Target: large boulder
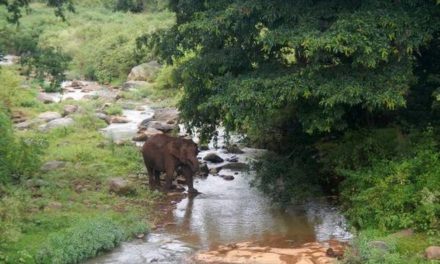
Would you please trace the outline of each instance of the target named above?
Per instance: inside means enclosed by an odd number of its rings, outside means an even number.
[[[145,81],[149,82],[153,81],[160,69],[160,64],[155,61],[149,61],[151,62],[141,64],[132,68],[129,75],[128,76],[128,81]]]
[[[440,260],[440,246],[429,246],[425,251],[425,255],[427,259],[432,260]]]
[[[45,112],[38,115],[38,118],[47,122],[49,122],[53,120],[61,118],[61,114],[60,114],[57,112]]]
[[[230,145],[226,147],[226,149],[228,153],[237,154],[242,154],[245,152],[241,150],[237,145],[233,144],[234,145]]]
[[[46,131],[51,130],[55,128],[66,127],[70,126],[74,124],[74,120],[72,118],[66,117],[64,118],[55,119],[45,124],[40,126],[39,129],[41,131]]]
[[[156,109],[154,115],[154,119],[157,120],[163,121],[169,124],[172,124],[177,123],[179,117],[179,113],[178,109],[174,108],[163,108],[161,109]]]

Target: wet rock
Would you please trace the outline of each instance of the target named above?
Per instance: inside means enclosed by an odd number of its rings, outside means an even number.
[[[135,110],[138,111],[145,111],[146,109],[145,108],[141,106],[139,106],[135,107]]]
[[[220,169],[226,169],[240,171],[244,171],[249,169],[249,165],[245,163],[238,162],[234,162],[232,163],[228,163],[220,167]]]
[[[145,119],[140,123],[138,127],[141,129],[143,128],[146,129],[148,128],[149,121],[150,122],[154,119],[152,118],[147,118]]]
[[[224,180],[231,181],[235,179],[235,177],[231,175],[220,175],[220,178],[221,176]]]
[[[226,147],[226,149],[228,153],[237,154],[242,154],[245,152],[241,150],[237,145],[233,144],[234,145],[230,145]]]
[[[142,234],[138,234],[134,235],[137,237],[135,238],[142,239],[145,237],[145,234],[141,233]]]
[[[209,147],[206,145],[201,145],[203,146],[199,146],[199,151],[205,151],[209,150]]]
[[[78,110],[78,106],[76,105],[65,105],[63,111],[63,116],[66,116],[74,113]]]
[[[128,123],[131,121],[127,118],[122,116],[113,116],[115,117],[111,117],[110,122],[111,123]]]
[[[45,112],[38,115],[38,118],[47,122],[57,119],[61,118],[61,114],[60,114],[57,112]]]
[[[214,163],[220,163],[224,161],[221,157],[214,153],[210,153],[206,155],[203,159],[203,160],[208,161]]]
[[[201,175],[207,177],[210,172],[210,171],[206,163],[202,163],[204,164],[200,164],[199,168],[200,174]]]
[[[119,178],[116,178],[110,179],[109,184],[109,191],[115,193],[119,195],[125,195],[130,194],[135,192],[135,188],[134,187],[128,180],[121,178],[117,177]]]
[[[150,129],[154,129],[159,130],[165,133],[169,132],[176,128],[176,125],[171,125],[161,121],[150,121],[148,124],[147,128]]]
[[[233,246],[220,246],[214,250],[206,252],[200,252],[194,256],[195,263],[226,263],[233,264],[237,263],[268,264],[285,264],[289,263],[304,264],[333,264],[338,261],[334,258],[326,256],[326,249],[318,243],[308,243],[296,248],[275,248],[255,246],[248,243],[238,243]]]
[[[40,171],[47,172],[59,169],[65,167],[66,163],[63,161],[59,161],[55,160],[53,161],[49,161],[43,164]]]
[[[145,81],[149,82],[154,81],[155,78],[160,69],[161,66],[155,61],[149,61],[151,62],[141,64],[132,68],[127,78],[128,81]]]
[[[38,100],[44,103],[44,104],[55,103],[55,99],[48,95],[44,93],[40,93],[37,97]]]
[[[66,117],[64,118],[54,119],[46,124],[39,127],[39,130],[42,131],[46,131],[51,130],[55,128],[66,127],[70,126],[74,124],[74,120],[72,118]]]
[[[238,162],[238,157],[234,156],[231,157],[226,159],[226,161],[231,162]]]
[[[209,170],[209,174],[216,175],[217,175],[219,171],[218,168],[212,168],[210,169]]]
[[[440,246],[429,246],[425,251],[425,257],[429,260],[440,260]]]
[[[75,89],[81,89],[83,85],[81,81],[75,80],[71,82],[69,86]]]

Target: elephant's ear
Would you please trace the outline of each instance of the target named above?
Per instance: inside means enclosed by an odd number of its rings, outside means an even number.
[[[177,159],[180,160],[182,159],[182,149],[179,144],[175,141],[171,143],[170,146],[169,150],[171,155]]]

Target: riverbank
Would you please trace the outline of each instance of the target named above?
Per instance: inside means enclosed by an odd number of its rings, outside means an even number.
[[[149,190],[147,184],[148,180],[138,148],[131,140],[117,141],[101,130],[108,126],[107,122],[116,124],[124,111],[134,111],[135,106],[146,104],[144,96],[137,96],[144,91],[152,91],[150,87],[124,91],[120,88],[102,86],[95,83],[87,83],[81,88],[73,89],[71,85],[64,89],[63,100],[57,101],[57,94],[47,94],[38,89],[38,85],[17,75],[13,67],[2,68],[2,77],[13,78],[15,87],[7,87],[11,93],[11,115],[13,119],[14,133],[18,139],[29,140],[39,139],[42,143],[42,164],[32,178],[22,179],[19,183],[2,185],[0,189],[1,200],[0,207],[2,237],[0,241],[0,263],[70,263],[82,261],[117,246],[123,241],[143,236],[148,232],[151,212],[156,200],[164,195]],[[125,96],[131,99],[121,99]]]

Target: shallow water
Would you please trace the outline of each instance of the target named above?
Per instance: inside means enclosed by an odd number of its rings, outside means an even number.
[[[106,136],[106,137],[110,138],[114,141],[118,141],[131,140],[137,133],[139,129],[138,127],[141,122],[146,119],[151,119],[154,115],[154,110],[146,106],[142,106],[143,111],[131,110],[123,110],[122,115],[129,119],[130,122],[126,123],[115,123],[111,124],[102,130]]]
[[[219,175],[232,175],[236,178],[229,182],[218,176],[210,175],[205,179],[195,179],[195,186],[201,194],[193,198],[186,198],[177,203],[175,209],[165,217],[165,227],[155,231],[144,240],[125,243],[119,248],[87,263],[192,263],[186,259],[197,250],[212,248],[220,244],[224,244],[247,241],[251,241],[262,246],[281,247],[288,247],[297,246],[309,242],[330,240],[349,241],[352,236],[347,230],[346,221],[335,204],[324,199],[310,201],[301,206],[295,206],[285,209],[274,207],[270,200],[256,189],[250,186],[250,182],[254,176],[254,172],[244,172],[228,170],[221,170]],[[239,162],[246,162],[257,157],[262,150],[244,148],[245,154],[227,154],[220,150],[215,152],[225,159],[234,156],[238,157]],[[200,153],[201,157],[215,150],[211,150]],[[211,167],[216,167],[223,164],[207,164]]]

